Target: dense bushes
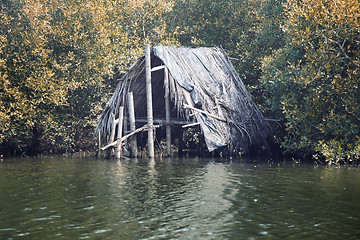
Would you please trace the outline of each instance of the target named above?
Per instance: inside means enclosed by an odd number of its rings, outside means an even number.
[[[286,45],[263,60],[263,75],[261,80],[266,92],[267,105],[273,114],[285,121],[286,131],[280,140],[284,148],[288,151],[300,150],[304,153],[313,154],[315,158],[324,157],[331,163],[348,162],[359,158],[360,143],[359,139],[360,109],[359,92],[360,34],[360,1],[301,1],[301,2],[290,0],[284,5],[286,20],[282,28],[285,33]]]
[[[266,117],[276,120],[278,129],[275,133],[276,140],[285,151],[327,160],[331,163],[347,162],[359,159],[360,150],[359,127],[360,122],[359,79],[360,3],[356,0],[287,1],[263,0],[204,0],[178,1],[164,0],[160,1],[98,0],[79,1],[5,0],[0,7],[0,140],[6,151],[34,154],[45,151],[73,151],[90,146],[82,138],[89,137],[101,108],[116,84],[116,80],[143,51],[144,42],[152,44],[176,44],[195,47],[221,45],[232,59],[236,69]]]
[[[126,1],[120,1],[116,4],[112,1],[79,1],[5,0],[0,7],[0,85],[0,139],[2,147],[2,154],[35,154],[46,151],[54,152],[75,151],[84,145],[81,136],[83,132],[92,131],[102,105],[108,97],[112,87],[111,81],[115,73],[119,74],[142,53],[142,45],[149,41],[155,44],[169,40],[164,34],[164,24],[160,17],[172,6],[165,2],[162,4]]]

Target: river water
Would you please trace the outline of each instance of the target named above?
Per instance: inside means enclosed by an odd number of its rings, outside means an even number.
[[[0,239],[243,239],[247,240],[262,239],[360,239],[360,169],[345,167],[339,168],[297,164],[254,164],[238,162],[221,162],[214,159],[189,158],[185,159],[154,159],[122,160],[74,159],[62,157],[43,157],[39,158],[7,159],[0,161]]]

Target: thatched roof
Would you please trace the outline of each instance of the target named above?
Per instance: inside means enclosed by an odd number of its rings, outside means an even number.
[[[232,151],[247,153],[252,149],[261,149],[268,148],[267,140],[270,134],[270,128],[255,104],[222,48],[200,48],[196,49],[170,46],[159,46],[151,49],[151,67],[165,65],[169,71],[172,119],[184,119],[191,121],[199,122],[209,151],[225,146]],[[103,138],[110,135],[112,121],[110,114],[118,115],[119,106],[126,106],[127,92],[133,92],[136,118],[146,118],[145,59],[143,55],[132,65],[127,73],[122,76],[113,95],[107,104],[99,120],[98,127]],[[153,111],[155,119],[165,118],[164,85],[164,70],[152,72]],[[210,114],[206,114],[183,107],[189,104]],[[219,118],[214,118],[211,114]]]

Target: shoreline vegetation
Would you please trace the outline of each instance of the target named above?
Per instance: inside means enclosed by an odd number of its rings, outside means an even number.
[[[103,0],[55,1],[27,0],[4,0],[0,7],[0,151],[1,157],[22,156],[32,156],[46,153],[57,154],[96,151],[96,141],[93,136],[98,117],[113,92],[119,80],[135,60],[143,54],[143,45],[171,45],[193,47],[206,47],[221,46],[230,58],[237,72],[251,94],[254,101],[273,129],[274,139],[274,154],[285,157],[335,165],[359,163],[360,152],[360,2],[356,0],[323,0],[319,1],[273,0],[205,0],[183,1],[165,0],[157,1]],[[200,138],[192,138],[186,143],[190,146]]]

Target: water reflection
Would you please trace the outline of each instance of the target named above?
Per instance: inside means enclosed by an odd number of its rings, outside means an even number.
[[[315,168],[311,166],[291,166],[285,165],[278,167],[237,163],[226,163],[216,162],[210,159],[157,159],[150,161],[146,159],[114,161],[103,161],[92,159],[42,158],[38,159],[12,159],[0,163],[0,239],[16,239],[24,235],[29,239],[51,239],[55,238],[72,239],[283,239],[360,239],[360,209],[358,203],[360,195],[360,170],[355,168]]]

